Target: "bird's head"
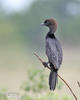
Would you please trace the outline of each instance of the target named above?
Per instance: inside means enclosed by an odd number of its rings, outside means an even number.
[[[52,19],[46,19],[41,25],[41,26],[45,26],[49,27],[51,33],[52,31],[53,33],[56,32],[57,28],[57,24],[55,19],[51,18]]]

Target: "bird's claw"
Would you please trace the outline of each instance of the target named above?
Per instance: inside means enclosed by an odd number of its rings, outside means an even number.
[[[48,67],[48,63],[47,62],[43,62],[44,67]]]

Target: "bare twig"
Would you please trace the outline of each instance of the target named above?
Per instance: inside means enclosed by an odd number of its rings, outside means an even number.
[[[39,62],[40,60],[43,65],[44,66],[43,62],[44,62],[35,52],[34,54],[39,60]],[[47,68],[51,70],[51,68],[47,66]]]
[[[71,88],[65,80],[58,74],[57,73],[58,76],[65,84],[69,89],[73,96],[74,96],[75,100],[78,100],[76,96]],[[44,61],[35,53],[33,54],[41,61],[42,65]],[[50,67],[46,67],[50,70],[52,69]],[[80,87],[80,83],[78,82],[79,87]],[[43,66],[44,66],[44,65],[43,64]]]
[[[77,83],[80,88],[80,82],[78,80]]]

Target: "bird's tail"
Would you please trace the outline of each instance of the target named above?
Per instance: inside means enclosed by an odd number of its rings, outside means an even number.
[[[57,71],[53,70],[51,70],[49,77],[49,82],[50,90],[53,90],[54,91],[56,86],[57,78]]]

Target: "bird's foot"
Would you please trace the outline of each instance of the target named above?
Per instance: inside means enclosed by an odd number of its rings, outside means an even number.
[[[43,62],[44,67],[48,67],[48,62]]]

